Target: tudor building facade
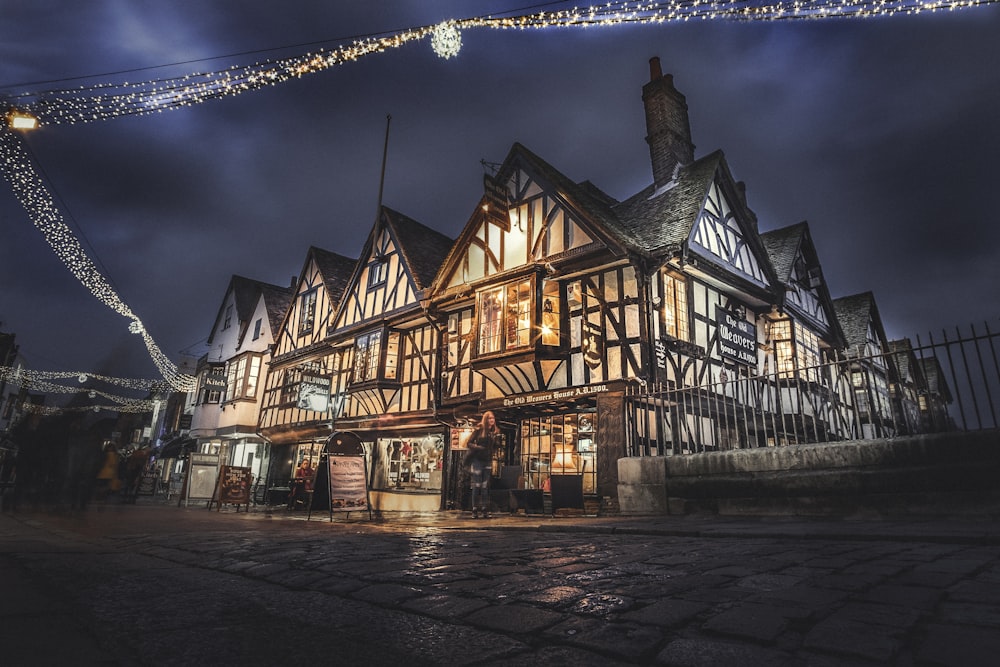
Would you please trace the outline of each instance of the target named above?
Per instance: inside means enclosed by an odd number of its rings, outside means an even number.
[[[316,464],[331,431],[350,430],[364,443],[376,508],[421,510],[464,506],[461,458],[463,439],[485,409],[496,413],[505,441],[494,462],[494,474],[514,488],[546,495],[556,477],[576,476],[592,506],[613,505],[617,494],[617,461],[625,455],[668,455],[861,436],[853,413],[858,394],[850,373],[835,373],[824,363],[847,344],[806,222],[761,234],[741,182],[735,181],[721,150],[696,159],[684,99],[654,57],[643,93],[653,184],[620,202],[588,182],[575,183],[521,144],[514,144],[502,164],[484,178],[485,193],[455,241],[383,206],[358,261],[311,248],[292,304],[276,336],[259,419],[259,432],[273,444],[271,486],[293,485],[296,466],[304,457]],[[905,392],[903,381],[881,369],[872,369],[877,396],[869,408],[883,410],[885,394]],[[736,416],[751,413],[770,415],[758,424]]]

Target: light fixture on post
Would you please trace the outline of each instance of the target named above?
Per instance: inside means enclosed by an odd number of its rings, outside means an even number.
[[[37,118],[31,114],[14,108],[10,108],[6,117],[8,127],[15,130],[32,130],[37,128],[39,123]]]

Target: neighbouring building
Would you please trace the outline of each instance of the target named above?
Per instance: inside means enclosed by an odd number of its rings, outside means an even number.
[[[335,354],[326,338],[355,267],[356,260],[312,246],[307,252],[303,267],[297,279],[290,305],[274,334],[274,349],[267,371],[258,422],[258,431],[271,445],[270,465],[265,480],[265,502],[276,504],[287,502],[295,479],[295,472],[305,460],[313,470],[318,466],[324,446],[332,431],[332,377],[340,369]]]
[[[288,311],[292,296],[292,288],[278,286],[234,275],[229,283],[207,342],[208,352],[200,359],[197,374],[199,387],[187,437],[194,440],[194,451],[219,455],[222,464],[250,468],[256,480],[267,474],[268,451],[266,442],[258,433],[257,427],[266,366],[271,358],[275,332]]]

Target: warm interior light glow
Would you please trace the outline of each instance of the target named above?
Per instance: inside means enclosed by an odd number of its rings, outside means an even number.
[[[30,114],[14,110],[8,113],[8,124],[11,129],[20,130],[32,130],[38,128],[38,119],[34,116]]]

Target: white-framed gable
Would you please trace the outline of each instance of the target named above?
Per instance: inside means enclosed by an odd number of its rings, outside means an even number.
[[[267,352],[273,340],[265,297],[261,294],[256,301],[255,307],[251,316],[243,328],[239,344],[239,351]]]
[[[703,203],[688,240],[689,249],[709,259],[732,273],[763,287],[769,287],[764,268],[765,264],[763,259],[757,256],[756,246],[750,242],[750,236],[757,233],[741,221],[734,208],[716,179],[712,183]]]
[[[490,213],[485,199],[459,241],[461,248],[442,284],[445,289],[463,285],[529,265],[547,262],[552,259],[595,247],[600,243],[597,236],[557,190],[522,166],[514,170],[500,185],[507,190],[508,203],[506,211]]]
[[[419,304],[418,293],[412,274],[390,224],[380,221],[373,229],[366,247],[368,251],[359,262],[345,293],[339,310],[334,321],[334,331],[376,318],[383,318],[386,314]]]
[[[823,279],[819,266],[810,266],[805,257],[800,246],[792,265],[785,294],[785,304],[806,317],[814,323],[820,325],[825,329],[829,329],[830,319],[821,291]]]
[[[275,357],[321,342],[326,332],[326,326],[334,307],[327,292],[321,270],[315,258],[310,256],[300,276],[297,286],[296,292],[275,342]]]

